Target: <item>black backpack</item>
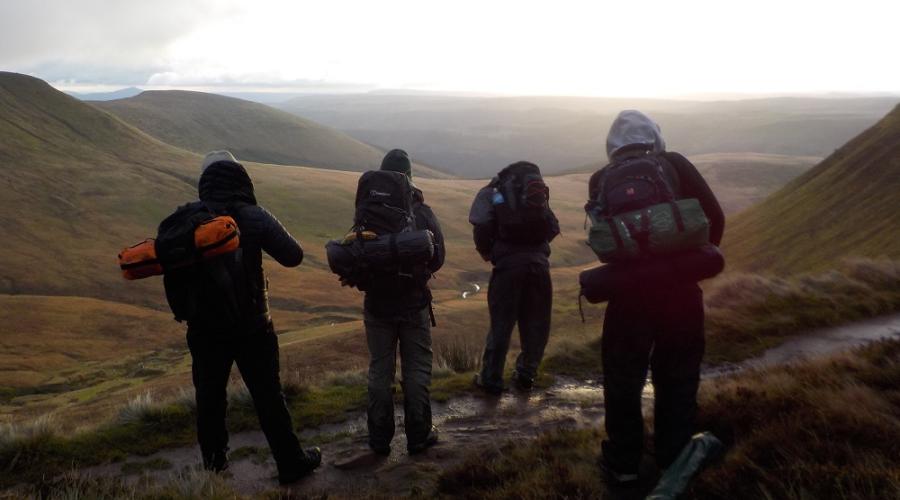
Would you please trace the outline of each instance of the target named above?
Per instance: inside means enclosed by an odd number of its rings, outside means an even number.
[[[672,177],[665,172],[672,169],[662,156],[654,154],[629,157],[609,165],[593,176],[589,183],[589,200],[585,208],[589,212],[594,211],[597,215],[614,216],[627,212],[643,209],[653,205],[675,201],[676,196]]]
[[[544,182],[538,166],[527,162],[518,162],[502,170],[491,184],[493,191],[492,203],[494,208],[498,225],[498,238],[503,241],[526,244],[545,242],[550,235],[551,222],[549,203],[549,188]]]
[[[194,232],[199,225],[219,215],[230,215],[237,219],[237,206],[216,212],[204,203],[197,201],[182,206],[160,223],[156,240],[157,255],[165,271],[163,280],[168,303],[177,322],[201,320],[219,325],[235,325],[247,320],[254,309],[253,299],[250,292],[250,284],[243,266],[242,249],[205,260],[196,259],[196,263],[187,266],[181,265],[192,258],[197,251],[194,242]]]
[[[415,218],[413,209],[414,189],[406,174],[390,171],[379,170],[366,172],[360,177],[357,188],[355,204],[354,229],[358,231],[371,231],[379,235],[409,231],[415,229]]]

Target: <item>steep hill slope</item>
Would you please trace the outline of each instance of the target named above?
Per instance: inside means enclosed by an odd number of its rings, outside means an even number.
[[[840,148],[818,165],[796,179],[764,201],[730,221],[725,236],[724,247],[730,266],[747,270],[762,270],[780,273],[824,269],[840,258],[855,256],[899,258],[900,254],[900,124],[900,106],[876,124]]]
[[[57,91],[44,82],[22,75],[0,72],[0,214],[0,234],[5,235],[0,253],[0,362],[0,388],[12,388],[11,394],[0,390],[0,421],[64,407],[68,415],[74,404],[85,414],[149,388],[179,387],[188,382],[189,363],[183,360],[183,326],[170,320],[159,277],[126,283],[116,265],[116,254],[124,246],[152,235],[159,221],[178,205],[195,198],[200,157],[156,140],[110,114]],[[340,286],[325,264],[324,242],[344,234],[351,222],[358,173],[313,168],[246,163],[261,203],[273,212],[304,245],[306,256],[301,267],[287,270],[267,260],[273,315],[282,341],[285,374],[320,372],[322,366],[354,367],[366,358],[361,316],[361,293]],[[485,327],[483,293],[470,300],[461,300],[458,293],[472,281],[486,282],[490,266],[478,259],[472,246],[467,214],[472,197],[484,182],[415,178],[440,220],[447,238],[448,259],[434,283],[440,326],[435,332],[436,341],[470,331],[480,333]],[[549,179],[564,234],[554,243],[553,263],[560,267],[581,265],[594,260],[583,242],[583,200],[587,173]],[[171,346],[181,346],[181,351],[161,357]],[[42,348],[32,347],[38,338]]]
[[[214,149],[230,149],[240,160],[289,165],[306,165],[344,170],[362,171],[378,167],[383,155],[382,151],[354,139],[339,131],[262,104],[208,93],[185,91],[146,91],[134,97],[109,101],[96,101],[94,105],[111,113],[145,132],[170,144],[201,154]],[[420,175],[439,176],[436,171],[417,165]]]

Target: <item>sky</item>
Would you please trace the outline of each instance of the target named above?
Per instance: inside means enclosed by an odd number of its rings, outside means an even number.
[[[727,1],[658,0],[626,1],[410,1],[152,0],[0,0],[0,70],[29,73],[66,90],[107,90],[128,86],[147,88],[191,88],[228,91],[358,91],[400,89],[511,94],[667,97],[708,93],[722,94],[859,93],[900,92],[898,25],[900,2],[890,1]]]

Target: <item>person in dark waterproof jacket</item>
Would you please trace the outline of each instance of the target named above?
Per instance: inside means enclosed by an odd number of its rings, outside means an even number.
[[[500,238],[497,218],[493,204],[494,184],[502,175],[478,192],[470,210],[469,220],[473,227],[473,237],[476,249],[483,259],[492,263],[493,267],[488,290],[490,325],[482,360],[482,368],[475,380],[475,385],[489,394],[498,395],[504,390],[503,372],[513,330],[518,323],[521,346],[512,379],[514,386],[521,390],[531,390],[548,340],[551,323],[552,285],[549,268],[550,242],[560,233],[558,219],[547,206],[548,230],[539,243],[517,243]],[[536,165],[528,162],[517,162],[503,170],[510,171],[521,167],[539,170]]]
[[[217,151],[206,155],[199,183],[199,199],[215,212],[226,212],[235,217],[240,233],[241,268],[234,280],[244,285],[235,287],[242,320],[233,322],[223,310],[223,304],[200,295],[197,315],[188,320],[187,339],[192,358],[192,371],[197,403],[197,429],[204,467],[218,472],[227,468],[228,435],[225,423],[227,399],[227,386],[233,364],[236,364],[253,399],[260,423],[277,465],[281,483],[290,483],[310,473],[320,465],[321,454],[318,448],[303,450],[294,431],[290,414],[286,406],[279,377],[279,356],[278,343],[269,311],[266,279],[262,264],[262,251],[266,252],[284,267],[295,267],[301,263],[303,256],[302,248],[274,216],[257,204],[252,182],[244,167],[227,151]]]
[[[656,463],[663,469],[670,465],[693,434],[700,366],[704,351],[704,311],[702,291],[695,282],[665,287],[652,283],[637,283],[612,297],[606,310],[601,344],[604,381],[605,422],[607,438],[602,444],[601,465],[614,483],[630,483],[636,481],[643,448],[643,425],[641,397],[649,366],[654,390],[654,442]],[[696,168],[681,154],[666,151],[659,126],[639,111],[622,111],[612,125],[607,140],[607,153],[611,164],[635,155],[661,155],[663,172],[673,189],[677,199],[697,198],[710,222],[710,242],[718,247],[724,230],[724,215],[716,198]],[[602,169],[592,176],[589,186],[599,186],[606,169]],[[596,199],[597,192],[590,192],[589,199]]]
[[[431,261],[421,268],[402,274],[377,274],[366,288],[364,303],[365,330],[369,352],[367,423],[369,434],[369,446],[377,454],[389,456],[395,429],[393,391],[398,345],[401,359],[402,375],[401,380],[404,403],[404,424],[407,441],[407,449],[410,454],[420,453],[437,442],[437,431],[432,424],[430,389],[433,357],[431,331],[433,316],[428,279],[442,267],[445,255],[444,238],[436,216],[425,202],[422,191],[415,188],[413,206],[416,228],[431,230],[435,239],[435,254]],[[404,150],[394,149],[385,155],[380,169],[406,174],[411,179],[412,175],[410,159]]]

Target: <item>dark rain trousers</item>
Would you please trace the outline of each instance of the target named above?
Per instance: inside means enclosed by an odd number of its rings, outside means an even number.
[[[655,401],[654,408],[654,443],[657,463],[662,469],[672,463],[692,435],[697,408],[696,398],[699,382],[700,368],[705,346],[702,290],[695,283],[660,292],[640,293],[610,300],[605,315],[601,348],[604,377],[604,394],[606,410],[605,424],[608,438],[603,443],[603,459],[616,471],[622,473],[637,473],[642,456],[644,423],[642,416],[641,400],[649,366],[651,370]]]
[[[519,377],[531,380],[535,378],[548,341],[551,323],[552,295],[552,283],[548,265],[544,263],[531,262],[509,267],[495,267],[492,273],[488,293],[488,302],[490,317],[490,327],[483,356],[480,380],[484,386],[496,389],[503,389],[503,373],[513,329],[518,323],[521,351],[516,360],[516,371]]]
[[[429,307],[383,317],[372,314],[369,310],[365,310],[365,329],[370,358],[368,377],[368,393],[367,422],[370,446],[375,450],[389,447],[395,431],[393,385],[396,373],[396,360],[398,345],[401,359],[401,385],[404,403],[404,425],[408,446],[414,446],[425,442],[432,427],[430,396],[433,357],[431,333],[431,319]]]
[[[303,455],[298,439],[293,430],[292,420],[286,405],[279,377],[279,353],[278,342],[271,321],[253,333],[237,334],[193,328],[188,328],[187,339],[192,358],[193,381],[196,391],[198,440],[204,457],[228,450],[228,433],[226,429],[227,388],[232,366],[235,362],[252,397],[259,421],[278,467],[280,473],[290,473],[297,467]]]

